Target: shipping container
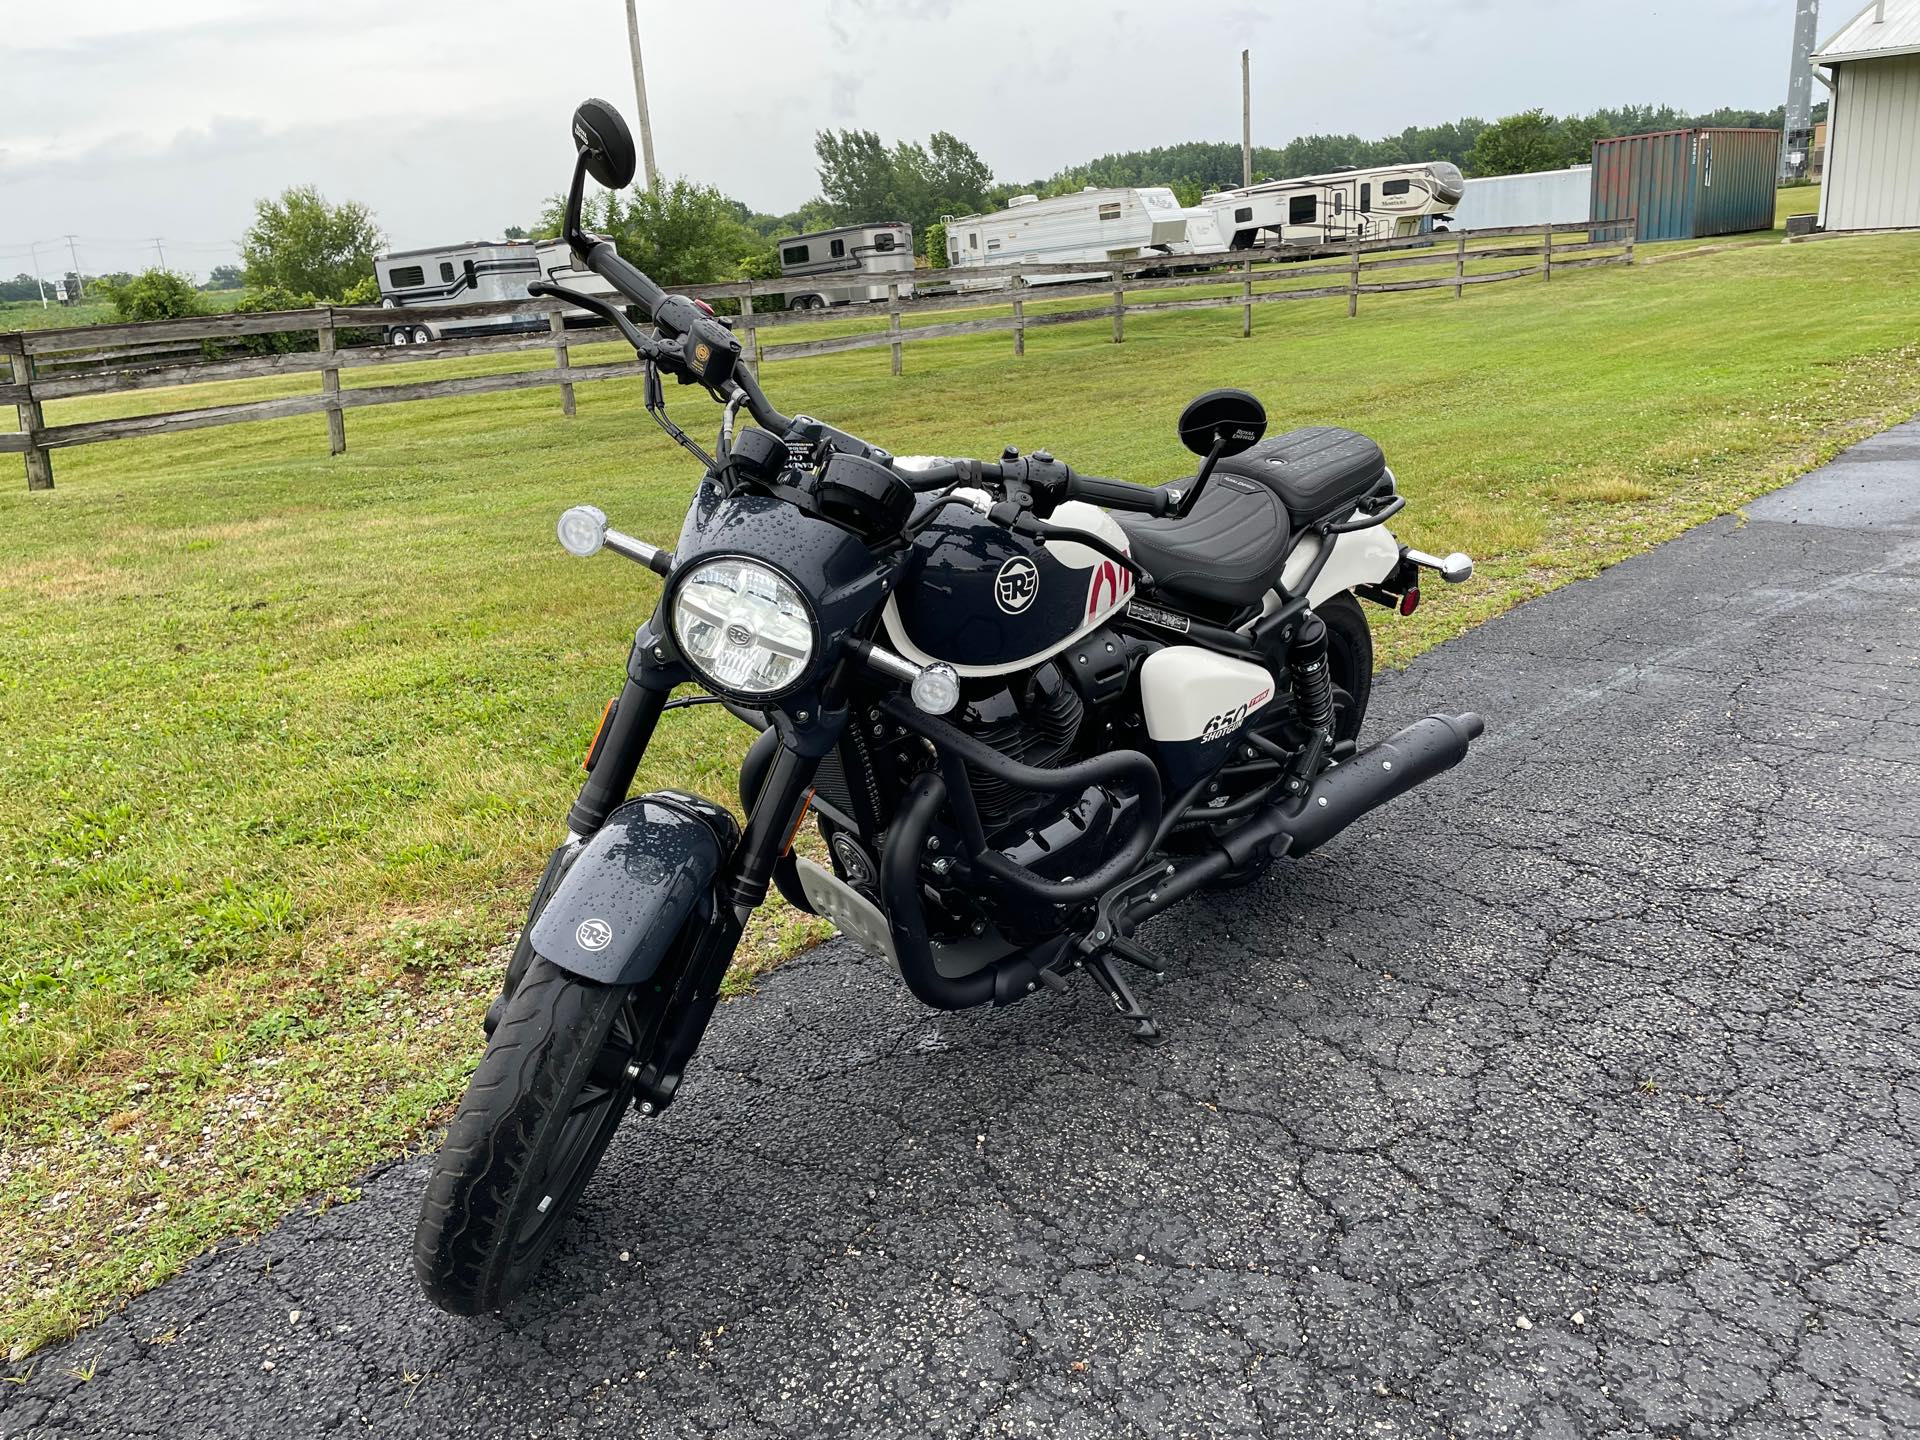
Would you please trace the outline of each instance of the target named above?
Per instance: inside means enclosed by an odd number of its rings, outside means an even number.
[[[1638,219],[1636,236],[1639,241],[1676,240],[1771,229],[1775,222],[1775,183],[1782,137],[1776,129],[1694,129],[1595,141],[1592,174],[1592,220]]]
[[[1463,197],[1453,209],[1453,227],[1456,231],[1586,222],[1590,217],[1592,182],[1590,167],[1581,166],[1562,170],[1470,179],[1465,182]]]

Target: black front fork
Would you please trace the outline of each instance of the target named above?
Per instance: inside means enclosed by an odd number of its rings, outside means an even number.
[[[782,740],[750,809],[742,836],[714,887],[710,905],[692,919],[668,966],[653,979],[653,993],[666,1001],[634,1090],[641,1112],[653,1114],[670,1103],[720,999],[723,980],[749,918],[766,897],[779,858],[788,849],[801,822],[822,757],[836,744],[847,718],[845,691],[853,661],[843,661],[818,690],[790,700],[769,716]],[[636,638],[624,686],[583,787],[568,816],[569,847],[592,835],[626,798],[672,689],[692,678],[649,621]]]

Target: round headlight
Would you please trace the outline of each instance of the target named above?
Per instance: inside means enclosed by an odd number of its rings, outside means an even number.
[[[736,556],[708,561],[695,567],[677,587],[673,605],[674,632],[683,658],[715,689],[760,697],[781,692],[797,682],[811,659],[814,645],[812,615],[803,594],[777,570]]]

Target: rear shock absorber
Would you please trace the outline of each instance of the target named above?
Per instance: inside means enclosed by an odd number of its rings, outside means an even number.
[[[1285,786],[1287,793],[1301,796],[1320,770],[1322,757],[1331,743],[1333,719],[1333,695],[1327,660],[1328,638],[1326,626],[1319,617],[1308,610],[1299,623],[1287,650],[1298,722],[1306,734],[1289,770]]]
[[[1288,657],[1297,711],[1301,723],[1313,736],[1324,737],[1331,727],[1333,718],[1333,695],[1327,660],[1328,636],[1325,623],[1309,610],[1303,617],[1289,646]]]

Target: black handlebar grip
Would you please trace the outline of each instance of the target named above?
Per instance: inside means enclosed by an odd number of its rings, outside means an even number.
[[[651,320],[667,293],[636,267],[619,255],[611,241],[602,241],[593,247],[586,259],[586,266],[644,308]]]
[[[1105,507],[1160,516],[1166,514],[1173,503],[1165,492],[1146,488],[1127,482],[1074,473],[1068,488],[1069,497],[1088,501]]]

